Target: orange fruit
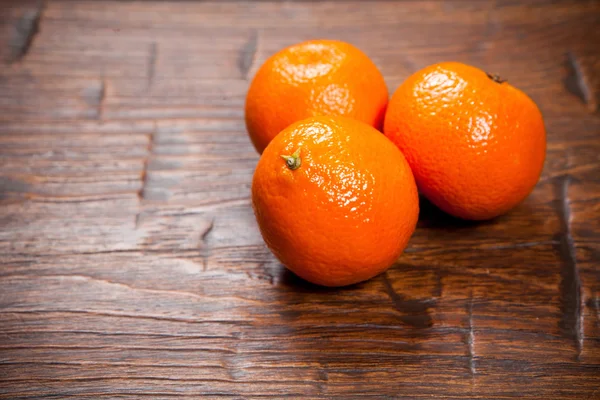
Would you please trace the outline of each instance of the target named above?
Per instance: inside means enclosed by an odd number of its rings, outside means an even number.
[[[307,281],[326,286],[343,286],[366,280],[384,271],[397,260],[415,229],[419,209],[417,188],[409,166],[401,152],[383,135],[371,126],[359,121],[343,117],[321,116],[306,119],[291,125],[274,138],[262,154],[255,171],[252,184],[252,200],[255,213],[263,238],[276,257],[289,269]]]
[[[445,212],[464,219],[481,220],[492,218],[507,212],[526,198],[538,181],[545,160],[546,136],[542,116],[536,104],[524,93],[496,76],[490,75],[474,67],[454,62],[447,62],[430,66],[415,73],[400,85],[392,97],[385,118],[384,133],[397,145],[407,158],[421,193]]]
[[[252,81],[247,94],[245,109],[246,126],[255,148],[260,153],[277,134],[292,123],[312,116],[325,115],[339,115],[357,119],[381,130],[388,98],[388,91],[383,77],[374,63],[359,49],[345,42],[329,40],[314,40],[301,43],[284,49],[272,56],[260,67]]]

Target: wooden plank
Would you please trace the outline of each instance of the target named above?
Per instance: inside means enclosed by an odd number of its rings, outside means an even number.
[[[338,2],[84,2],[80,1],[0,2],[0,181],[0,398],[202,397],[207,398],[487,398],[596,398],[600,381],[600,151],[598,2],[535,1],[525,4],[510,1]],[[501,74],[533,97],[544,115],[548,136],[548,154],[541,180],[527,200],[503,217],[475,224],[450,218],[423,199],[418,228],[402,258],[385,274],[350,288],[328,289],[309,285],[285,270],[262,243],[250,203],[250,181],[258,158],[245,132],[243,107],[249,81],[265,58],[285,46],[317,36],[347,40],[364,50],[381,68],[391,93],[412,71],[441,60],[458,60]]]

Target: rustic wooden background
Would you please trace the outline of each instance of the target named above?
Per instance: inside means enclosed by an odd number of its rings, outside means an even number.
[[[600,399],[600,3],[596,1],[506,1],[304,2],[218,2],[0,1],[0,394],[0,398],[170,398],[187,396],[211,398],[479,398]],[[549,140],[545,171],[534,193],[511,213],[490,222],[468,223],[449,218],[424,201],[418,229],[405,254],[387,273],[357,286],[332,290],[309,285],[284,270],[262,243],[250,206],[249,187],[257,157],[245,133],[242,109],[248,82],[262,61],[280,48],[302,40],[321,37],[348,40],[366,51],[383,71],[391,91],[412,72],[433,62],[456,59],[498,73],[531,95],[544,114]]]

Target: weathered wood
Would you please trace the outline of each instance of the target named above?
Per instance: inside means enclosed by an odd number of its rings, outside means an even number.
[[[499,398],[590,399],[600,397],[600,56],[600,7],[598,2],[427,1],[417,2],[116,2],[51,1],[0,1],[0,207],[0,398],[170,398],[182,396],[210,398]],[[250,204],[250,181],[258,158],[245,132],[242,109],[249,81],[266,57],[290,43],[317,37],[344,39],[362,48],[381,68],[391,92],[411,73],[433,62],[457,59],[500,74],[532,96],[543,113],[548,134],[548,154],[541,180],[527,200],[507,214],[492,221],[473,223],[450,218],[423,199],[418,227],[405,253],[387,273],[349,288],[329,289],[309,285],[285,270],[263,244]]]

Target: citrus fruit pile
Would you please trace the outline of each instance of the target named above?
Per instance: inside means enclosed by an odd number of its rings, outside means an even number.
[[[261,233],[268,247],[287,268],[308,281],[325,286],[341,286],[362,282],[388,269],[401,255],[416,227],[419,211],[419,192],[444,211],[456,217],[472,220],[492,219],[508,211],[525,199],[538,181],[545,160],[546,141],[543,120],[537,105],[525,94],[498,77],[461,63],[449,62],[432,65],[415,73],[399,86],[389,102],[385,81],[375,64],[356,47],[340,41],[314,40],[291,46],[273,55],[259,68],[248,90],[245,113],[247,130],[256,149],[261,155],[252,181],[252,204]]]

